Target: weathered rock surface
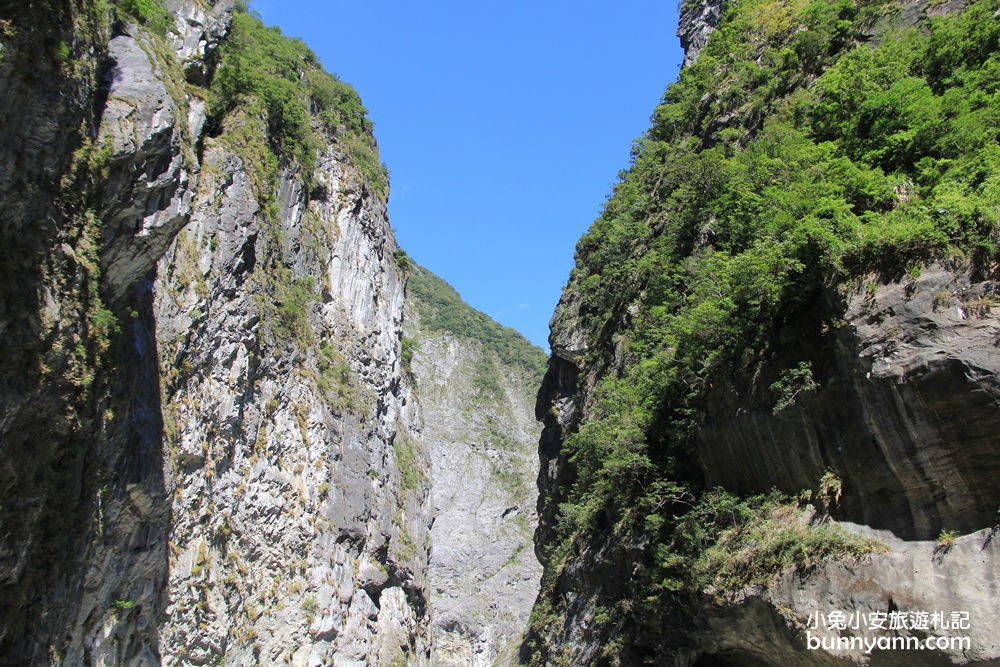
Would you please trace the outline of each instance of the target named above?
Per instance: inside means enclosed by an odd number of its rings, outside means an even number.
[[[430,465],[429,474],[434,521],[431,531],[432,550],[428,572],[433,639],[432,664],[481,667],[512,664],[538,589],[542,569],[530,548],[535,520],[538,425],[533,416],[533,403],[538,381],[536,374],[517,364],[505,363],[488,344],[472,336],[432,330],[419,316],[423,305],[408,291],[404,332],[414,342],[411,367],[424,420],[423,436]],[[542,350],[534,350],[540,362],[543,358]]]
[[[207,84],[231,19],[232,1],[166,0],[175,22],[164,37],[130,23],[109,34],[110,9],[57,2],[14,8],[0,27],[0,79],[6,91],[0,140],[0,189],[5,203],[0,226],[0,330],[3,335],[0,428],[0,664],[378,664],[427,662],[428,484],[403,472],[425,467],[416,403],[400,369],[403,286],[384,203],[347,158],[330,144],[320,154],[308,197],[303,173],[284,163],[274,193],[258,193],[260,177],[219,138],[206,137],[206,102],[187,87]],[[263,194],[277,198],[277,210],[259,206]]]
[[[213,176],[199,190],[192,219],[162,261],[156,286],[167,437],[168,490],[173,496],[170,602],[161,629],[167,664],[200,664],[224,659],[227,664],[387,664],[407,653],[416,664],[426,652],[427,484],[405,485],[401,477],[402,464],[423,465],[415,401],[399,377],[403,284],[394,262],[396,250],[381,201],[365,187],[363,178],[333,152],[321,157],[316,176],[330,195],[323,201],[308,200],[298,174],[288,169],[281,175],[279,219],[270,223],[261,216],[242,161],[215,144],[205,151]],[[280,279],[309,287],[302,297],[272,293],[274,272],[291,267]],[[289,313],[290,299],[299,299],[300,313]]]
[[[81,41],[80,50],[96,48],[98,53],[81,64],[81,78],[67,78],[43,47],[47,40],[67,39],[71,31],[53,19],[46,20],[26,6],[4,8],[5,29],[0,35],[0,86],[4,91],[0,118],[0,322],[0,523],[0,664],[18,664],[42,658],[66,618],[62,609],[74,606],[81,573],[73,564],[85,538],[71,529],[89,514],[80,497],[92,498],[92,488],[81,485],[82,460],[90,445],[78,432],[97,416],[88,394],[71,375],[80,362],[69,352],[74,344],[86,346],[87,334],[80,322],[86,310],[80,300],[91,283],[83,264],[81,236],[85,223],[75,216],[59,183],[74,162],[73,154],[84,138],[79,128],[91,120],[90,93],[95,84],[105,34]],[[67,5],[59,7],[69,17],[78,18]],[[37,78],[50,78],[45,86],[37,86]],[[61,597],[66,601],[57,607],[50,603]]]
[[[126,26],[126,33],[114,36],[108,45],[108,61],[105,75],[107,91],[97,142],[109,154],[108,177],[102,185],[105,197],[97,212],[105,235],[102,259],[104,295],[112,302],[118,302],[132,285],[150,271],[180,229],[189,219],[199,171],[196,152],[205,122],[205,101],[183,93],[179,87],[186,80],[179,71],[183,63],[210,61],[231,18],[233,2],[217,2],[210,14],[197,2],[177,2],[176,35],[166,44],[133,26]]]
[[[994,312],[996,284],[972,281],[968,275],[934,265],[924,268],[919,277],[903,281],[868,285],[845,296],[846,325],[822,337],[823,345],[788,351],[789,366],[811,355],[818,390],[801,394],[792,405],[773,415],[774,396],[768,389],[779,371],[766,369],[756,383],[737,389],[732,384],[719,388],[710,403],[705,425],[698,434],[698,453],[709,482],[747,493],[778,487],[789,491],[812,487],[828,469],[844,480],[840,517],[893,532],[906,539],[932,539],[943,529],[971,532],[995,523],[1000,502],[1000,445],[993,436],[1000,428],[1000,351],[997,347],[1000,325]]]
[[[680,4],[680,14],[677,35],[680,39],[681,46],[685,53],[683,66],[688,66],[694,63],[720,19],[722,15],[724,0],[683,0]]]
[[[1000,664],[1000,643],[995,632],[1000,605],[996,595],[1000,550],[994,539],[996,529],[976,531],[943,548],[935,541],[904,541],[887,531],[878,531],[854,524],[842,524],[850,530],[879,538],[891,549],[891,553],[875,554],[860,563],[826,563],[805,575],[788,572],[762,595],[749,595],[741,602],[704,614],[691,634],[698,646],[688,654],[693,658],[700,655],[703,661],[713,658],[723,664],[759,664],[792,666],[862,664],[897,666],[907,665]]]
[[[164,500],[158,379],[150,286],[145,277],[176,230],[193,181],[192,161],[197,133],[180,132],[178,96],[169,93],[170,76],[160,65],[173,59],[169,47],[156,56],[152,39],[136,26],[124,25],[112,38],[107,4],[50,2],[15,6],[4,12],[2,77],[4,89],[1,186],[4,200],[3,247],[3,414],[0,438],[2,533],[14,548],[0,547],[5,600],[0,639],[0,662],[7,664],[159,664],[159,643],[154,622],[163,609],[169,510]],[[184,52],[206,59],[225,32],[232,2],[181,2],[187,13],[205,19],[177,29],[195,44]]]

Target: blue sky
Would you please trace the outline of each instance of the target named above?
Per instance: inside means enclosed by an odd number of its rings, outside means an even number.
[[[645,129],[666,85],[676,76],[682,56],[676,36],[677,2],[640,0],[594,1],[479,2],[374,0],[255,0],[251,5],[269,25],[279,25],[285,34],[301,38],[317,53],[327,69],[358,89],[374,123],[381,154],[390,171],[389,215],[401,246],[418,262],[444,278],[472,305],[547,350],[548,322],[571,270],[575,243],[597,216],[620,170],[628,165],[631,144]]]

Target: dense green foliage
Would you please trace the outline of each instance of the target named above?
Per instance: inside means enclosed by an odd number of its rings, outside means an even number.
[[[646,568],[627,595],[653,619],[668,600],[682,601],[715,580],[734,587],[757,583],[777,565],[804,564],[834,551],[829,540],[804,540],[788,553],[741,566],[759,571],[735,575],[724,557],[724,532],[764,523],[795,505],[790,499],[741,501],[721,494],[704,494],[690,454],[708,386],[721,374],[752,373],[778,354],[782,335],[815,336],[841,325],[837,314],[818,310],[819,295],[836,285],[918,271],[921,264],[936,257],[963,264],[981,276],[994,272],[1000,257],[1000,69],[998,0],[978,0],[957,16],[921,20],[920,26],[900,28],[896,5],[883,0],[746,0],[731,4],[694,66],[683,69],[654,114],[652,128],[635,143],[632,162],[595,223],[579,243],[571,283],[590,342],[589,368],[610,368],[615,348],[624,349],[624,362],[602,379],[589,397],[590,416],[565,443],[578,477],[561,509],[560,543],[552,546],[549,582],[576,545],[610,529],[624,544],[645,544]],[[804,361],[772,385],[775,412],[822,382]]]
[[[173,27],[173,15],[165,9],[154,0],[118,0],[115,6],[115,16],[120,21],[134,20],[159,34],[163,35]]]
[[[407,281],[407,295],[413,302],[420,317],[421,326],[429,331],[449,333],[478,341],[488,350],[495,352],[504,364],[519,366],[540,381],[546,365],[546,358],[543,352],[533,345],[515,330],[502,326],[485,314],[474,309],[463,301],[460,295],[446,282],[426,269],[415,266]]]
[[[221,49],[221,62],[212,85],[214,116],[221,117],[238,109],[251,118],[266,118],[269,147],[275,157],[291,157],[302,167],[304,176],[309,182],[315,165],[316,152],[331,137],[368,179],[373,189],[384,198],[388,195],[387,171],[380,160],[367,111],[353,88],[322,69],[316,54],[299,39],[285,37],[277,27],[267,27],[256,14],[238,10],[234,17],[230,35]],[[276,160],[269,159],[265,170],[276,170]],[[313,111],[320,122],[314,124]],[[129,0],[133,2],[149,2],[149,0]]]

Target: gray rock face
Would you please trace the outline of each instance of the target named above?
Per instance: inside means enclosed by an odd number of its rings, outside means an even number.
[[[539,428],[532,409],[537,380],[523,368],[504,364],[491,349],[471,338],[421,329],[418,308],[408,304],[405,334],[415,340],[412,367],[424,420],[424,438],[430,463],[431,494],[434,517],[429,577],[433,640],[432,661],[435,665],[487,666],[512,664],[538,590],[541,568],[530,547],[536,519],[534,481],[537,471],[536,451]]]
[[[683,66],[688,66],[694,63],[720,19],[723,11],[724,0],[683,0],[680,4],[680,15],[677,35],[680,39],[682,48],[685,52]]]
[[[778,377],[779,369],[766,369],[754,385],[722,385],[710,401],[706,423],[698,435],[698,453],[709,482],[749,493],[778,487],[789,491],[813,487],[827,469],[843,479],[842,517],[893,532],[906,539],[932,539],[943,529],[970,532],[993,525],[1000,502],[1000,446],[994,436],[1000,426],[1000,385],[997,381],[1000,353],[995,344],[1000,328],[993,311],[996,286],[991,282],[975,282],[935,264],[908,281],[869,285],[846,296],[846,324],[822,338],[822,347],[790,351],[785,366],[809,359],[819,388],[799,395],[792,405],[773,415],[774,396],[767,388]]]
[[[903,282],[875,283],[845,294],[846,323],[825,336],[826,345],[810,352],[818,388],[797,397],[794,403],[773,415],[773,395],[765,390],[778,371],[766,369],[754,385],[720,387],[709,406],[706,421],[698,436],[699,459],[709,482],[747,493],[779,488],[809,488],[828,469],[842,478],[843,490],[838,516],[864,525],[860,530],[881,538],[892,550],[857,566],[827,565],[803,578],[788,574],[758,601],[740,605],[711,620],[700,636],[708,652],[736,653],[771,664],[815,664],[838,657],[865,664],[870,656],[857,649],[802,653],[808,614],[838,611],[883,612],[968,612],[974,620],[960,632],[898,632],[900,636],[930,637],[959,635],[970,638],[970,649],[878,653],[878,664],[996,664],[1000,659],[996,635],[995,581],[1000,565],[993,537],[1000,498],[997,444],[993,436],[998,426],[996,370],[1000,367],[993,282],[976,282],[941,265],[932,265]],[[970,534],[941,549],[934,540],[943,530]],[[775,629],[771,635],[750,642],[745,632],[749,626]],[[862,630],[841,635],[874,638],[881,634]],[[830,647],[835,633],[826,632]]]
[[[860,563],[823,564],[805,576],[787,572],[767,591],[702,616],[692,634],[699,648],[690,655],[714,656],[738,664],[788,665],[792,666],[862,664],[893,666],[967,664],[999,665],[1000,646],[995,629],[1000,606],[995,594],[1000,552],[994,539],[995,529],[979,531],[957,539],[945,549],[933,541],[903,541],[887,531],[874,531],[859,525],[843,524],[847,529],[876,537],[890,547],[891,553],[875,554]],[[849,620],[843,628],[833,621],[840,615]]]
[[[0,361],[4,390],[0,445],[1,533],[17,547],[0,546],[5,610],[0,631],[0,664],[159,664],[159,644],[154,622],[163,606],[169,512],[164,499],[158,378],[149,281],[144,280],[176,228],[190,180],[190,160],[177,158],[184,150],[194,154],[195,134],[179,132],[178,98],[169,94],[170,75],[164,71],[148,37],[135,27],[109,41],[107,16],[90,3],[52,3],[5,10],[1,73],[5,90],[0,178],[4,206],[2,251],[4,360]],[[227,4],[183,3],[207,21],[187,31],[198,36],[203,56],[226,30]],[[135,234],[135,248],[115,240]],[[61,44],[64,52],[54,58],[52,44]],[[103,89],[98,76],[110,64]]]
[[[277,213],[260,208],[252,168],[219,142],[204,138],[205,103],[184,88],[210,79],[216,45],[226,36],[232,1],[167,0],[176,22],[164,39],[131,24],[113,38],[102,32],[106,17],[57,2],[51,17],[22,6],[0,30],[0,79],[8,96],[0,111],[0,187],[5,203],[0,226],[0,331],[5,336],[0,361],[0,604],[6,610],[0,621],[0,664],[146,665],[173,664],[424,664],[427,660],[428,484],[410,472],[425,469],[417,406],[400,370],[403,285],[384,205],[345,156],[327,146],[312,177],[327,193],[322,201],[306,197],[303,176],[285,164],[277,185]],[[42,46],[69,43],[71,58],[58,60]]]
[[[209,61],[231,18],[233,0],[217,3],[210,14],[197,2],[176,2],[177,30],[171,44],[173,57],[157,57],[158,40],[130,25],[131,34],[116,36],[108,43],[108,91],[97,141],[109,155],[108,174],[99,215],[105,236],[102,263],[105,295],[112,303],[120,301],[130,286],[150,271],[189,217],[199,170],[195,151],[205,120],[205,101],[167,88],[181,86],[180,76],[164,71],[192,61]]]
[[[263,220],[242,161],[218,145],[207,148],[205,162],[212,175],[199,190],[192,219],[161,262],[156,287],[167,440],[168,491],[173,497],[169,602],[160,628],[166,664],[200,664],[222,660],[227,664],[386,664],[403,658],[420,664],[427,649],[425,574],[428,546],[427,483],[406,484],[406,466],[424,466],[416,406],[408,387],[399,382],[403,284],[394,263],[396,249],[382,203],[339,155],[330,152],[319,160],[316,176],[330,195],[325,201],[308,200],[298,174],[286,169],[281,178],[279,220]],[[293,284],[305,291],[295,296],[287,291]]]
[[[27,6],[14,5],[3,11],[8,27],[0,36],[0,87],[4,92],[0,110],[0,279],[0,525],[0,649],[0,664],[19,664],[42,659],[55,633],[49,626],[62,627],[66,616],[50,602],[78,584],[80,575],[73,562],[85,539],[71,530],[88,512],[80,506],[79,477],[87,444],[74,428],[80,421],[93,419],[94,411],[68,376],[75,362],[69,351],[73,342],[85,344],[85,334],[76,320],[83,314],[79,294],[89,285],[77,251],[82,222],[62,209],[60,181],[73,162],[73,153],[84,137],[76,129],[91,119],[89,93],[94,84],[102,39],[99,35],[84,47],[96,46],[98,54],[82,63],[80,79],[60,76],[59,66],[44,52],[43,43],[66,36],[65,28],[40,17]],[[52,77],[46,86],[36,85],[37,77]],[[51,550],[57,536],[62,540],[56,553]]]

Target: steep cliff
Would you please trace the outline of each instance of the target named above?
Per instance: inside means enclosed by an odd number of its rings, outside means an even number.
[[[0,630],[0,661],[11,664],[104,661],[153,664],[158,653],[155,622],[165,603],[167,512],[161,461],[158,372],[149,288],[143,280],[183,221],[197,164],[183,96],[166,88],[176,82],[153,60],[206,68],[228,23],[229,4],[178,3],[170,41],[164,37],[170,15],[161,9],[144,15],[134,4],[40,2],[4,6],[0,69],[4,89],[2,161],[3,237],[3,414],[0,441],[4,616]],[[138,25],[157,22],[149,33]]]
[[[421,664],[429,652],[426,573],[429,544],[428,482],[412,470],[426,466],[416,404],[401,368],[404,281],[384,207],[387,187],[365,112],[354,90],[323,72],[311,51],[227,1],[131,1],[112,4],[44,2],[5,7],[0,19],[2,107],[2,349],[3,398],[0,422],[0,575],[3,585],[0,661],[5,664],[321,664]]]
[[[434,644],[431,655],[434,665],[482,666],[511,664],[528,622],[528,615],[538,590],[541,568],[531,549],[532,532],[536,523],[534,482],[538,468],[536,451],[540,427],[534,419],[533,400],[544,369],[544,353],[517,334],[469,307],[449,285],[425,269],[415,266],[408,280],[404,348],[424,420],[423,436],[428,457],[434,522],[431,531],[432,549],[428,575]]]
[[[223,659],[234,664],[331,661],[335,655],[341,664],[388,664],[404,654],[424,655],[426,642],[427,483],[410,481],[410,467],[424,467],[415,402],[399,371],[404,282],[395,264],[396,251],[382,201],[335,147],[321,152],[312,175],[324,198],[310,198],[297,168],[283,167],[276,183],[276,218],[262,214],[246,163],[220,140],[209,139],[204,149],[204,176],[191,220],[161,261],[155,285],[166,440],[167,491],[172,498],[170,602],[159,630],[166,664],[200,664]]]
[[[1000,557],[993,539],[1000,500],[993,424],[997,419],[995,288],[1000,200],[995,76],[1000,57],[1000,5],[995,2],[762,2],[682,3],[681,37],[689,55],[598,221],[577,245],[576,264],[553,320],[549,369],[539,395],[537,414],[542,421],[538,551],[546,570],[523,656],[535,664],[834,665],[844,658],[873,665],[998,662],[996,586]],[[968,627],[952,628],[946,623],[848,628],[809,627],[811,615],[883,614],[919,619],[934,613],[969,613]],[[929,650],[831,648],[836,638],[969,638]]]

